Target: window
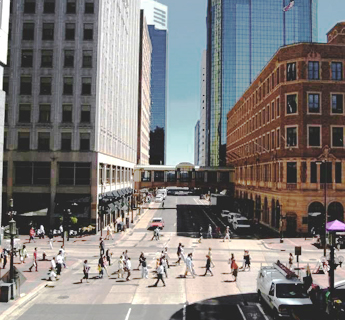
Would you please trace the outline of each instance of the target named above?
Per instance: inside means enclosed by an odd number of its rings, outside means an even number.
[[[48,132],[39,132],[38,135],[38,150],[45,151],[50,150],[50,133]]]
[[[59,171],[59,184],[62,185],[90,185],[91,171],[91,164],[89,163],[82,163],[64,162],[60,162],[58,163]]]
[[[72,67],[73,69],[74,65],[74,50],[65,50],[64,53],[64,67]]]
[[[3,76],[3,91],[6,92],[7,95],[9,92],[9,77],[5,76],[4,78]]]
[[[293,147],[297,146],[297,127],[288,127],[286,130],[286,140],[287,146],[285,147]]]
[[[151,171],[143,171],[145,172],[141,172],[141,181],[144,182],[151,182]],[[116,176],[118,177],[118,181],[117,182],[121,181],[119,179],[119,174]]]
[[[287,63],[287,81],[292,81],[296,80],[296,64],[295,62],[293,63]]]
[[[41,77],[40,80],[40,95],[51,95],[52,79],[51,77]]]
[[[7,51],[7,65],[5,66],[10,67],[11,65],[11,51],[9,48]]]
[[[332,94],[332,113],[335,114],[342,114],[343,112],[343,95],[341,94]]]
[[[271,115],[273,121],[275,117],[275,104],[276,103],[272,102],[271,107]]]
[[[92,68],[92,51],[90,50],[85,50],[83,51],[82,66],[84,68]]]
[[[291,95],[287,95],[287,114],[296,114],[297,112],[297,95],[295,94]]]
[[[32,78],[29,76],[23,76],[21,77],[20,88],[20,94],[23,95],[31,95],[32,87]]]
[[[311,171],[310,179],[310,183],[317,183],[317,166],[316,162],[311,162],[310,165],[310,173]]]
[[[80,133],[80,150],[83,151],[89,151],[90,149],[90,134],[88,133]]]
[[[8,134],[5,130],[4,133],[4,137],[3,146],[3,150],[8,150],[7,147],[7,138]],[[5,182],[7,181],[2,181]]]
[[[335,165],[335,183],[342,183],[342,163],[340,162],[336,162]]]
[[[82,105],[81,108],[81,115],[80,122],[85,123],[90,123],[91,121],[91,106],[89,105]]]
[[[94,4],[93,0],[89,1],[91,0],[86,0],[85,3],[85,14],[93,14],[94,12]]]
[[[275,134],[274,130],[271,134],[271,148],[274,149],[275,147]]]
[[[76,12],[76,0],[67,0],[66,7],[66,13],[69,14],[75,14]]]
[[[73,78],[71,77],[64,77],[63,88],[63,94],[66,95],[73,95]]]
[[[51,166],[50,162],[14,162],[15,174],[15,185],[50,185],[50,180]]]
[[[332,146],[335,147],[343,147],[344,145],[344,139],[343,141],[344,133],[343,135],[344,128],[342,127],[332,127]]]
[[[72,122],[72,105],[68,104],[64,104],[66,105],[63,105],[62,116],[62,122],[66,122],[68,123]]]
[[[320,113],[320,95],[318,94],[308,94],[308,112],[311,113]]]
[[[308,64],[308,76],[309,80],[319,80],[319,62],[311,61]]]
[[[33,14],[35,13],[36,1],[34,0],[24,0],[24,13],[29,14]]]
[[[260,116],[262,113],[262,118],[261,116],[262,121],[262,125],[264,125],[266,121],[266,117],[265,114],[266,116],[265,107],[262,112],[261,114],[260,112]]]
[[[5,110],[4,123],[7,124],[8,124],[8,104],[5,104]]]
[[[72,137],[71,133],[61,133],[61,150],[64,151],[70,151],[71,149]]]
[[[42,40],[54,40],[54,24],[52,23],[43,23],[42,36]]]
[[[41,104],[39,107],[39,122],[42,123],[50,123],[51,106],[48,104]]]
[[[90,95],[91,93],[91,78],[89,77],[85,77],[83,78],[82,79],[82,95]]]
[[[31,105],[29,104],[20,104],[19,107],[19,114],[18,121],[22,123],[30,123],[31,121]]]
[[[313,147],[320,147],[321,143],[320,139],[321,133],[321,128],[318,126],[309,126],[308,129],[308,146]]]
[[[341,62],[333,62],[331,63],[332,75],[332,80],[342,80],[343,78],[343,66]]]
[[[12,28],[12,24],[10,23],[9,22],[8,36],[8,41],[12,40],[11,39]]]
[[[43,11],[46,15],[47,14],[55,13],[55,0],[44,0],[44,7]]]
[[[280,148],[280,129],[277,129],[277,143],[276,144],[277,148]]]
[[[23,27],[22,40],[34,40],[34,23],[23,23]]]
[[[86,40],[93,40],[93,24],[84,24],[84,28],[83,32],[84,34],[83,39]]]
[[[28,132],[18,132],[18,150],[26,151],[30,149],[30,133]]]
[[[281,99],[277,98],[277,102],[276,106],[277,110],[277,117],[281,116],[280,115],[280,100]]]
[[[53,50],[42,50],[41,53],[41,67],[44,68],[52,68],[53,66]]]
[[[21,59],[21,67],[32,67],[33,65],[33,50],[22,50]]]
[[[65,40],[75,40],[75,24],[73,23],[66,23],[65,28]]]
[[[322,162],[320,166],[320,183],[332,183],[332,162]]]
[[[297,163],[295,162],[287,162],[287,183],[297,183]]]

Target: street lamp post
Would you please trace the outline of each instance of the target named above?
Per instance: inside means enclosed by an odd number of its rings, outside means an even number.
[[[283,205],[279,204],[278,203],[277,208],[279,211],[280,216],[279,216],[280,218],[279,223],[280,239],[280,243],[283,243],[284,242],[283,237],[283,219],[282,206]]]
[[[14,237],[17,233],[16,226],[16,222],[13,218],[13,217],[16,213],[16,211],[13,211],[13,199],[10,199],[10,209],[9,214],[11,219],[9,222],[9,228],[11,240],[11,253],[10,258],[11,256],[10,265],[10,280],[12,284],[11,293],[11,299],[14,299]]]

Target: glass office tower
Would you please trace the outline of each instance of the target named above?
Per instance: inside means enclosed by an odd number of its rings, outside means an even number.
[[[284,14],[283,9],[291,0],[208,0],[207,25],[207,123],[208,134],[207,141],[207,157],[208,165],[215,166],[226,166],[226,144],[227,114],[232,107],[260,72],[277,50],[284,45],[301,42],[310,42],[317,41],[318,36],[317,21],[317,8],[318,0],[303,0],[295,1],[294,7]]]

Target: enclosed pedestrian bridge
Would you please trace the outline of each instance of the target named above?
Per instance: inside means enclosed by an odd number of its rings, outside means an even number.
[[[178,187],[199,188],[205,191],[217,189],[219,191],[226,189],[233,189],[234,183],[234,168],[230,167],[199,167],[187,162],[183,162],[175,166],[159,165],[137,165],[134,170],[134,175],[135,189],[138,190],[145,188],[173,187],[174,186]]]

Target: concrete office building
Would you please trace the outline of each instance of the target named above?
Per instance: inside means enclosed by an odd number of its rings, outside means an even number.
[[[5,69],[4,82],[8,83],[7,112],[5,127],[4,182],[4,199],[14,198],[14,208],[19,214],[17,220],[23,232],[29,222],[21,214],[33,211],[35,215],[47,215],[45,223],[56,226],[59,222],[59,216],[69,208],[82,225],[95,224],[99,227],[101,222],[99,203],[105,195],[115,201],[131,194],[133,171],[137,158],[137,135],[140,5],[137,0],[77,0],[56,1],[52,0],[12,0],[9,49],[11,59],[10,66]],[[109,211],[102,207],[106,223],[119,217],[119,212],[113,204]],[[40,217],[38,221],[43,222],[45,217]]]
[[[208,154],[207,163],[211,166],[225,166],[227,114],[280,46],[295,43],[317,41],[318,36],[317,19],[317,10],[318,0],[303,0],[295,1],[294,7],[287,12],[283,12],[283,7],[289,4],[290,0],[277,1],[273,0],[250,0],[246,1],[240,0],[208,0],[207,23],[207,104]]]
[[[195,126],[194,133],[194,163],[195,165],[199,165],[199,158],[200,154],[199,154],[200,136],[200,120],[198,120]]]
[[[207,134],[206,121],[206,92],[207,70],[207,64],[206,66],[207,58],[207,52],[208,51],[204,50],[202,56],[201,72],[200,93],[200,127],[199,150],[199,166],[206,166],[206,154],[207,150],[206,145]]]
[[[8,40],[9,22],[10,4],[10,0],[4,0],[0,2],[0,63],[0,79],[3,79],[4,68],[3,66],[7,64],[8,48]],[[5,91],[7,90],[6,83],[5,84],[0,80],[0,176],[1,182],[3,175],[3,153],[4,147],[3,143],[4,139],[4,127],[5,105],[5,101],[6,95]],[[2,196],[0,199],[0,209],[2,206]],[[1,213],[0,215],[0,227],[2,224]],[[2,182],[0,185],[1,193],[2,195]]]
[[[152,46],[151,75],[151,110],[150,133],[150,164],[160,164],[164,165],[166,163],[167,113],[167,66],[168,44],[168,7],[154,0],[141,0],[141,8],[144,10],[147,21]]]
[[[151,104],[151,59],[152,47],[145,16],[143,10],[141,10],[140,23],[140,41],[139,64],[139,75],[138,120],[138,131],[137,154],[137,165],[149,165],[150,135],[150,126]]]

